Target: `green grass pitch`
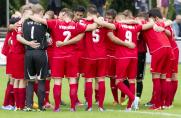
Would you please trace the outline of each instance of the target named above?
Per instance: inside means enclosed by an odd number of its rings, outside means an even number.
[[[95,103],[93,106],[93,112],[86,112],[85,110],[85,106],[79,107],[77,107],[77,111],[73,113],[69,111],[69,87],[67,79],[63,79],[62,94],[62,100],[66,102],[68,106],[63,106],[61,107],[62,111],[58,113],[55,113],[51,111],[53,110],[48,110],[45,112],[31,112],[11,111],[5,111],[0,109],[0,118],[126,118],[177,118],[181,118],[181,86],[178,87],[178,89],[174,102],[174,107],[170,109],[167,110],[153,111],[148,110],[143,104],[147,102],[150,99],[152,90],[152,86],[151,77],[150,73],[149,68],[150,65],[147,65],[145,76],[143,94],[141,100],[140,110],[131,112],[124,112],[125,106],[119,106],[121,105],[114,106],[112,105],[113,99],[111,94],[109,82],[109,78],[106,78],[106,91],[105,104],[105,108],[108,110],[105,112],[99,112]],[[6,87],[7,82],[7,78],[5,74],[5,67],[0,67],[0,103],[2,106],[4,96],[4,92]],[[84,101],[83,93],[84,89],[84,80],[82,77],[80,80],[78,93],[79,91],[79,98],[83,103]],[[53,83],[53,79],[51,82],[51,86],[50,97],[51,103],[53,103],[52,93]],[[180,82],[181,76],[181,65],[179,65],[179,74],[178,78]],[[94,99],[94,94],[93,97]]]

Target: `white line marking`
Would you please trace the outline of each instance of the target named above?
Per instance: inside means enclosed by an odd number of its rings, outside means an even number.
[[[135,114],[133,113],[138,114],[144,114],[148,115],[161,116],[165,116],[172,117],[181,118],[181,114],[176,114],[164,112],[155,112],[141,111],[132,111],[128,113],[131,113]],[[108,109],[107,108],[105,112],[127,112],[123,110],[122,110]],[[69,108],[68,108],[62,108],[60,109],[69,110]]]

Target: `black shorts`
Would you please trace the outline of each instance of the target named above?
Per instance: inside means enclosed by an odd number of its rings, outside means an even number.
[[[46,79],[46,78],[48,75],[48,63],[47,54],[45,50],[26,50],[25,57],[25,79],[34,81],[36,79],[40,80],[45,79]]]
[[[138,66],[137,73],[137,80],[143,80],[144,78],[145,69],[146,65],[146,52],[142,52],[144,53],[138,53],[138,64],[137,68]]]

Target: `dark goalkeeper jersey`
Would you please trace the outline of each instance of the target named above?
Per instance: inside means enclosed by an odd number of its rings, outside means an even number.
[[[31,41],[35,40],[36,41],[41,44],[40,45],[37,49],[36,47],[36,50],[45,50],[48,46],[48,44],[46,38],[47,26],[43,24],[36,22],[30,19],[28,19],[23,23],[22,30],[23,36],[26,40]],[[29,47],[31,46],[26,46],[26,49],[29,50],[34,50],[34,48]]]

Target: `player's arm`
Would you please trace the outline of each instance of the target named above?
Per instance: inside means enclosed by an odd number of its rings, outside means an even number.
[[[153,27],[154,23],[155,22],[150,21],[152,22],[149,22],[145,24],[142,25],[142,30],[147,30]]]
[[[112,30],[116,30],[116,26],[114,24],[110,23],[109,23],[105,21],[101,18],[96,18],[95,17],[94,22],[101,26],[105,27]]]
[[[165,33],[168,37],[172,35],[171,34],[170,30],[169,30],[165,28],[164,31]]]
[[[98,26],[97,23],[92,23],[94,24],[89,24],[86,26],[86,30],[84,31],[92,31],[96,29],[97,29]]]
[[[56,44],[57,47],[61,47],[62,46],[74,44],[78,42],[82,39],[83,39],[83,38],[85,34],[84,33],[80,33],[82,34],[79,34],[76,36],[72,38],[65,42],[57,41]]]
[[[17,36],[17,40],[21,43],[25,45],[27,45],[33,48],[36,48],[40,46],[40,43],[38,43],[35,41],[28,41],[25,39],[19,34]]]
[[[111,41],[115,43],[116,44],[121,45],[127,47],[131,49],[135,48],[135,44],[131,42],[126,42],[121,40],[112,33],[114,32],[108,32],[107,35]]]
[[[31,16],[29,16],[29,18],[36,22],[43,23],[41,24],[47,25],[47,20],[43,18],[39,17]]]
[[[173,21],[169,20],[167,20],[164,22],[165,26],[166,27],[172,25]]]

